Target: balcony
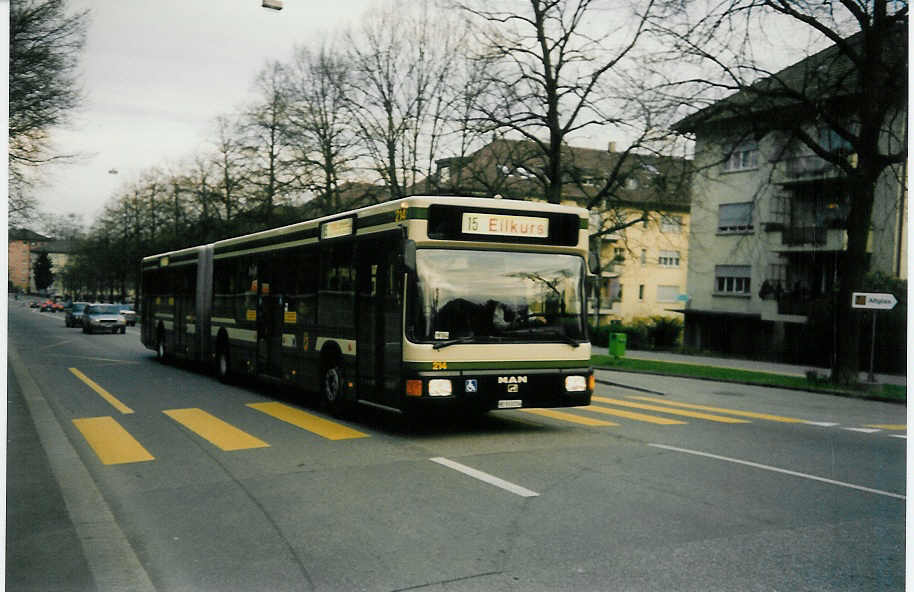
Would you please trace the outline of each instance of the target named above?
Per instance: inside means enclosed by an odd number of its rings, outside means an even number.
[[[847,250],[847,230],[840,228],[831,228],[820,226],[803,226],[799,227],[780,225],[770,225],[765,228],[773,235],[772,250],[779,253],[788,253],[795,252],[799,253],[812,251],[817,252],[841,252]],[[781,234],[778,240],[777,234]]]
[[[828,229],[820,227],[810,226],[805,226],[801,227],[785,227],[782,231],[781,243],[786,246],[809,245],[825,245],[827,242],[827,235]]]
[[[791,320],[805,322],[805,318],[809,316],[817,302],[820,302],[821,294],[802,287],[796,286],[791,290],[784,289],[782,281],[774,279],[775,280],[765,280],[758,296],[764,301],[776,301],[776,313],[781,317],[795,317]],[[783,318],[779,319],[772,318],[767,320],[788,320]]]
[[[831,179],[841,176],[840,168],[816,155],[802,155],[782,159],[777,166],[779,182],[785,183],[823,179]]]

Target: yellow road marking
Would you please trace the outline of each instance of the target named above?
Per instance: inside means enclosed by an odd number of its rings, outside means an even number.
[[[901,431],[906,431],[906,424],[874,424],[865,426],[863,427],[888,430]]]
[[[586,408],[586,410],[629,419],[663,425],[678,425],[688,423],[683,421],[622,410],[592,405]]]
[[[135,412],[116,398],[76,368],[72,367],[68,369],[78,378],[123,414],[131,414]]]
[[[164,410],[165,414],[224,451],[231,451],[257,448],[270,447],[267,443],[229,424],[201,409],[195,408]]]
[[[690,417],[723,423],[751,423],[747,420],[710,414],[694,411],[690,411],[640,403],[616,399],[595,396],[591,398],[595,401],[617,405],[654,411],[675,415]]]
[[[617,426],[620,424],[576,415],[564,412],[545,409],[532,409],[521,409],[522,412],[580,424],[591,426]]]
[[[641,396],[630,396],[627,398],[661,403],[662,404],[693,409],[697,409],[724,413],[732,415],[761,419],[778,422],[791,423],[805,423],[805,420],[762,413],[739,410],[726,409],[709,406],[679,402],[651,397]]]
[[[252,403],[247,406],[290,424],[306,430],[331,440],[351,439],[368,437],[368,435],[338,423],[330,421],[287,405],[276,402],[267,402],[265,403]]]
[[[74,419],[73,422],[75,426],[82,434],[103,464],[107,465],[151,461],[155,458],[117,422],[113,417],[101,417]]]

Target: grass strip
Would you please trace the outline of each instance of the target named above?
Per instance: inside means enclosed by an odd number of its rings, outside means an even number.
[[[615,370],[668,375],[705,379],[727,382],[735,382],[765,386],[806,390],[858,397],[884,399],[906,402],[906,390],[904,386],[885,384],[869,386],[861,385],[856,388],[832,384],[821,379],[813,381],[804,376],[795,376],[756,371],[674,362],[621,358],[605,355],[593,355],[592,360],[593,367]]]

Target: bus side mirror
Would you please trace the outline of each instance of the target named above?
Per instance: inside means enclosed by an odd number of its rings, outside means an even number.
[[[600,261],[598,253],[594,251],[590,251],[588,258],[588,264],[589,270],[592,275],[599,275],[600,271]]]
[[[407,272],[412,273],[416,273],[416,245],[415,241],[407,239],[408,240],[404,240],[401,263],[403,268]]]

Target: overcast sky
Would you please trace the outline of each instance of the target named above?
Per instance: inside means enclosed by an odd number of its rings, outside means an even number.
[[[36,192],[41,210],[55,214],[79,213],[87,225],[94,221],[106,203],[149,168],[174,166],[204,151],[204,143],[213,138],[215,117],[235,113],[252,99],[255,76],[271,60],[289,61],[295,45],[315,45],[324,37],[338,34],[361,19],[367,10],[384,0],[284,0],[281,12],[262,8],[259,0],[68,0],[72,10],[90,9],[88,34],[81,65],[85,101],[67,128],[54,130],[55,153],[81,155],[75,164],[41,167],[40,173],[45,185]],[[621,138],[599,136],[594,146]],[[788,55],[781,66],[796,60],[798,56]]]
[[[342,30],[380,0],[284,0],[281,12],[261,8],[261,0],[69,0],[73,10],[91,9],[90,24],[82,61],[82,82],[86,100],[67,129],[56,129],[53,136],[57,152],[85,155],[76,164],[41,168],[46,185],[37,193],[41,210],[58,214],[78,212],[89,225],[120,187],[138,178],[140,172],[154,166],[166,166],[194,155],[211,133],[215,116],[233,113],[251,97],[255,75],[270,59],[288,60],[294,47],[316,41],[322,35]]]

